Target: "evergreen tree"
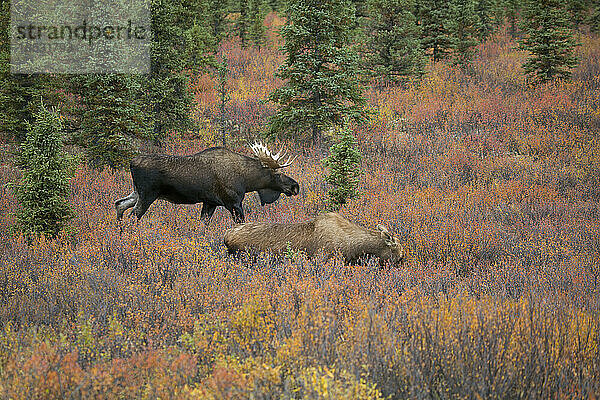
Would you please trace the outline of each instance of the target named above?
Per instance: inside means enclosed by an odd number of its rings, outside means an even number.
[[[38,112],[34,113],[34,125],[28,125],[25,139],[22,143],[16,164],[23,170],[23,175],[16,189],[16,197],[22,206],[17,215],[17,226],[29,240],[39,234],[51,237],[56,236],[73,215],[67,199],[69,193],[70,171],[70,164],[69,159],[65,157],[60,134],[61,126],[59,117],[55,112],[48,110],[42,105]]]
[[[571,17],[572,27],[573,29],[577,29],[583,24],[586,19],[586,14],[589,9],[589,5],[586,0],[567,0],[567,9]]]
[[[255,45],[260,47],[264,43],[265,37],[265,31],[264,20],[266,15],[263,2],[262,0],[249,0],[248,17],[248,35],[251,42]]]
[[[512,38],[516,37],[518,32],[517,33],[518,27],[519,15],[521,12],[521,0],[505,0],[504,9],[504,14],[508,20],[509,26],[509,33]]]
[[[92,74],[80,77],[77,87],[83,100],[83,109],[81,126],[75,137],[76,142],[85,147],[88,162],[95,167],[101,167],[106,165],[112,168],[120,168],[126,166],[134,151],[132,139],[137,138],[150,138],[151,132],[146,128],[148,124],[144,116],[143,107],[139,99],[142,85],[139,78],[134,76],[113,74]]]
[[[267,4],[270,9],[275,12],[279,12],[285,8],[283,2],[284,4],[284,0],[267,0]]]
[[[586,22],[590,25],[590,27],[591,31],[596,33],[600,32],[600,0],[595,0],[592,9],[592,11],[588,18]]]
[[[249,21],[248,20],[248,0],[239,0],[238,8],[240,14],[235,24],[235,28],[239,37],[241,41],[242,47],[245,47],[246,45],[248,30]]]
[[[281,32],[285,42],[283,48],[286,58],[277,75],[286,81],[283,86],[272,93],[269,99],[279,104],[278,112],[271,120],[271,134],[290,132],[310,132],[314,146],[320,146],[323,131],[334,125],[341,125],[343,115],[356,120],[363,120],[365,101],[357,81],[358,61],[357,53],[351,44],[351,28],[355,23],[353,7],[345,0],[295,0],[290,3],[287,21]]]
[[[479,43],[478,38],[479,32],[478,30],[480,21],[475,9],[476,5],[476,0],[452,0],[450,3],[451,18],[449,24],[452,34],[452,46],[454,49],[454,58],[455,62],[461,65],[466,65],[470,63],[474,52],[474,47]]]
[[[360,19],[368,16],[369,15],[369,11],[368,10],[369,6],[368,4],[369,0],[351,0],[352,4],[354,5],[356,18]]]
[[[218,74],[218,86],[217,90],[219,94],[220,102],[220,130],[222,142],[222,146],[226,146],[226,105],[230,98],[228,93],[227,82],[227,78],[228,66],[227,59],[224,55],[221,62],[218,66],[217,70]]]
[[[368,16],[369,12],[369,6],[368,4],[370,0],[350,0],[355,10],[355,21],[352,29],[357,31],[356,33],[360,35],[360,28],[365,25],[365,20]]]
[[[186,78],[182,73],[185,67],[185,63],[180,56],[182,50],[181,45],[185,38],[185,30],[180,21],[183,10],[183,5],[181,1],[159,0],[152,0],[151,5],[151,22],[153,35],[150,55],[151,59],[150,72],[148,83],[148,102],[152,110],[153,122],[153,135],[157,138],[163,138],[168,130],[184,130],[189,127],[190,122],[188,118],[191,99],[186,89]]]
[[[570,69],[576,65],[577,61],[573,53],[577,44],[570,28],[571,24],[564,3],[560,0],[529,0],[526,4],[522,26],[525,36],[520,43],[521,48],[532,54],[523,67],[526,73],[536,82],[543,82],[558,78],[568,78],[570,74]]]
[[[445,58],[452,50],[454,43],[452,28],[452,18],[450,6],[450,2],[445,0],[418,0],[416,10],[418,22],[421,27],[422,43],[423,49],[428,53],[430,53],[434,61],[438,61]]]
[[[357,196],[359,180],[361,175],[360,165],[361,157],[357,142],[348,126],[344,126],[335,128],[335,142],[330,149],[330,155],[325,161],[325,166],[329,168],[329,172],[325,179],[329,183],[334,187],[328,191],[328,200],[329,208],[333,210],[338,210],[341,205],[345,204],[347,200]]]
[[[373,77],[380,77],[385,81],[396,83],[403,83],[423,75],[425,59],[420,40],[420,31],[411,12],[414,4],[412,0],[370,0],[369,5],[369,13],[365,28],[366,40],[364,46],[364,67]]]
[[[43,83],[46,77],[36,75],[16,74],[11,74],[9,70],[8,52],[0,54],[0,89],[0,138],[19,141],[24,140],[27,129],[27,122],[32,123],[34,110],[32,105],[35,98],[46,97],[47,92]]]
[[[199,65],[211,58],[207,55],[214,51],[216,44],[214,37],[209,31],[216,32],[220,36],[224,27],[218,20],[218,13],[211,7],[219,4],[222,10],[223,2],[212,1],[207,5],[203,2],[191,2],[187,0],[152,0],[150,5],[151,9],[151,24],[153,33],[150,52],[150,74],[146,82],[147,101],[153,120],[153,137],[157,140],[163,139],[168,131],[186,131],[190,126],[189,111],[192,101],[191,95],[188,90],[188,76],[186,70],[205,66]],[[202,21],[211,26],[206,28],[197,22]]]
[[[10,74],[10,2],[6,1],[0,3],[0,138],[5,139],[11,139],[16,138],[21,141],[25,136],[26,130],[26,121],[30,119],[30,114],[27,109],[27,90],[19,84],[15,76]]]
[[[477,15],[479,21],[478,30],[478,39],[483,40],[493,33],[498,24],[498,13],[497,2],[494,0],[476,0],[475,11]]]
[[[62,79],[46,75],[10,74],[10,2],[3,0],[0,4],[0,139],[21,141],[25,138],[27,131],[27,123],[33,123],[36,109],[35,103],[42,99],[55,105],[58,101],[58,93],[55,89],[61,86]]]
[[[201,2],[202,12],[211,29],[211,34],[217,41],[221,41],[227,33],[229,28],[229,23],[227,17],[229,10],[229,5],[227,1],[219,0],[204,0]]]
[[[214,54],[217,47],[217,42],[205,25],[201,25],[195,17],[194,21],[190,28],[184,32],[186,46],[183,59],[184,58],[186,65],[186,67],[196,73],[203,72],[209,67],[215,67],[215,61]]]

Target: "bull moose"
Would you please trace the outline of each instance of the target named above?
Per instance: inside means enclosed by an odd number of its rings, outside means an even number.
[[[305,251],[308,256],[313,256],[321,250],[328,254],[339,250],[347,263],[353,263],[367,256],[379,257],[380,263],[389,263],[396,264],[404,260],[404,250],[398,239],[391,234],[383,225],[378,225],[376,230],[370,230],[348,220],[337,213],[327,213],[318,216],[307,222],[286,224],[280,223],[248,223],[237,225],[227,230],[224,237],[224,242],[230,254],[245,250],[270,251],[279,252],[285,250],[289,245],[292,249]]]
[[[257,191],[262,205],[275,202],[282,193],[290,196],[299,194],[299,184],[293,179],[277,170],[289,166],[296,158],[286,157],[280,150],[276,155],[260,142],[250,146],[256,157],[252,157],[237,153],[222,147],[213,147],[189,156],[161,155],[138,155],[131,161],[130,168],[133,181],[134,191],[129,195],[116,201],[115,205],[117,217],[120,220],[127,209],[134,207],[134,212],[139,220],[156,199],[163,199],[176,204],[194,204],[202,202],[201,219],[208,223],[217,206],[223,206],[229,211],[236,223],[244,222],[242,203],[245,193]]]

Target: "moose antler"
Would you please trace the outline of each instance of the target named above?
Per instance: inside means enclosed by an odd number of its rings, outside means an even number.
[[[292,158],[290,155],[284,163],[283,159],[287,156],[284,154],[286,153],[282,154],[282,149],[276,154],[271,153],[271,151],[264,145],[260,142],[256,142],[250,146],[254,153],[264,166],[273,169],[277,169],[286,167],[290,165],[295,161],[296,157]]]

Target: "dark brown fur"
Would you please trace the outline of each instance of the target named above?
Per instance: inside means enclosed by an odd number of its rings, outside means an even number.
[[[354,262],[366,256],[374,256],[379,257],[382,263],[389,262],[396,263],[402,261],[404,254],[403,249],[397,238],[393,237],[385,227],[379,226],[377,231],[367,229],[350,221],[336,213],[327,213],[316,217],[308,222],[288,224],[272,223],[249,223],[241,224],[227,230],[224,241],[230,253],[252,249],[259,251],[270,251],[279,252],[284,250],[289,246],[295,250],[302,250],[312,257],[321,250],[329,254],[340,251],[347,262]]]
[[[123,214],[128,208],[135,207],[134,211],[138,219],[142,217],[152,203],[157,199],[163,199],[176,204],[188,204],[203,203],[201,218],[209,221],[217,206],[222,206],[229,210],[236,222],[244,222],[242,203],[246,192],[257,191],[263,205],[277,200],[282,192],[289,196],[298,194],[299,186],[295,180],[271,168],[266,167],[256,158],[240,154],[221,147],[214,147],[190,156],[142,155],[136,157],[129,163],[133,180],[134,190],[130,195],[115,202],[118,220],[122,218]]]

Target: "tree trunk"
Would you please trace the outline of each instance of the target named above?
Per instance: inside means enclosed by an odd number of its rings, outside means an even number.
[[[314,148],[316,149],[320,149],[321,145],[322,134],[321,129],[315,122],[313,122],[312,127],[312,143]],[[313,98],[314,109],[317,110],[321,107],[321,103],[320,94],[316,92]]]

